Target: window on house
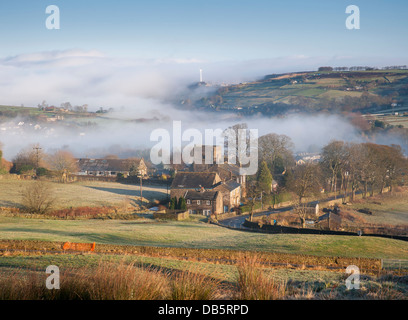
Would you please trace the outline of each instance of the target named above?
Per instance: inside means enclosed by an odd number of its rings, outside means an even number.
[[[187,199],[186,202],[187,204],[191,204],[191,200],[189,199]]]
[[[200,205],[201,203],[201,201],[199,200],[197,200],[197,205]]]
[[[212,204],[211,203],[211,201],[207,200],[206,203],[208,205]]]

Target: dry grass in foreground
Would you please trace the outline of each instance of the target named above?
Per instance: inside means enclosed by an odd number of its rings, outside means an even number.
[[[133,264],[127,264],[122,262],[118,264],[110,263],[101,263],[95,268],[84,267],[75,269],[66,270],[60,274],[60,289],[48,290],[45,285],[45,277],[43,273],[22,270],[9,272],[0,276],[0,300],[210,300],[217,299],[222,287],[220,281],[210,278],[192,270],[172,273],[158,269],[138,267]]]
[[[286,284],[275,281],[274,279],[266,276],[264,272],[260,269],[261,265],[256,257],[249,257],[251,258],[244,257],[238,265],[238,276],[237,281],[239,290],[236,293],[236,298],[240,300],[274,300],[283,299],[286,294]]]
[[[362,275],[361,290],[346,290],[343,279],[334,282],[277,280],[270,269],[265,269],[256,257],[242,257],[237,267],[237,273],[236,280],[231,282],[222,281],[201,270],[192,268],[186,271],[157,267],[141,267],[133,263],[128,264],[122,261],[118,263],[108,262],[100,263],[95,267],[84,267],[68,269],[61,272],[60,290],[48,290],[45,285],[46,275],[42,272],[27,270],[21,270],[0,269],[0,300],[235,300],[289,300],[293,299],[308,300],[361,300],[365,299],[376,300],[403,300],[408,299],[408,276],[384,275],[378,278]]]

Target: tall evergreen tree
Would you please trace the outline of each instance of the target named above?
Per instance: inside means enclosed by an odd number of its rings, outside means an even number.
[[[184,197],[180,197],[178,201],[178,208],[176,209],[182,210],[186,210],[187,208],[186,199]]]
[[[175,197],[171,198],[169,208],[171,210],[175,210],[177,206],[177,199],[178,198]]]
[[[272,191],[271,190],[273,178],[271,173],[266,162],[267,161],[262,161],[257,174],[257,181],[260,191],[262,191],[268,194]]]

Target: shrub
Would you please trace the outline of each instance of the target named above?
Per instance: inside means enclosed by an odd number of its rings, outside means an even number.
[[[170,286],[171,289],[169,298],[175,300],[213,300],[217,297],[217,293],[220,285],[219,281],[214,279],[198,273],[198,270],[190,270],[177,273],[171,281]]]
[[[94,270],[88,267],[84,267],[77,269],[73,269],[62,272],[60,277],[61,281],[59,290],[48,290],[45,286],[45,278],[43,273],[19,271],[11,274],[6,277],[1,274],[0,281],[0,300],[115,300],[152,300],[163,299],[168,296],[168,281],[165,276],[158,271],[151,269],[136,268],[132,263],[128,265],[123,263],[116,264],[108,263],[100,263]]]
[[[31,165],[22,165],[18,171],[16,172],[19,174],[32,174],[34,171],[34,167]]]
[[[252,257],[248,258],[241,260],[237,267],[238,271],[237,284],[238,282],[238,290],[236,298],[240,300],[271,300],[284,299],[286,292],[286,285],[283,283],[277,283],[274,279],[267,277],[263,271],[258,267],[260,267],[256,257]]]
[[[25,211],[32,214],[45,214],[49,212],[52,208],[55,200],[52,195],[52,190],[49,184],[42,181],[36,181],[25,188],[22,192],[22,204]]]
[[[74,208],[70,208],[62,209],[53,211],[48,214],[50,216],[67,219],[68,218],[93,218],[101,216],[104,216],[115,213],[115,208],[113,207],[78,207]]]
[[[69,277],[67,283],[61,282],[61,289],[64,288],[68,295],[77,291],[76,288],[82,289],[82,298],[90,300],[150,300],[163,299],[167,294],[168,286],[167,279],[158,271],[150,269],[138,268],[131,264],[120,263],[119,265],[111,263],[100,263],[98,267],[90,274],[86,268],[76,273],[75,277]]]

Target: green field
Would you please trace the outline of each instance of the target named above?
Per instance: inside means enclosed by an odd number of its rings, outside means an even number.
[[[122,262],[133,263],[146,267],[157,266],[168,269],[177,270],[189,270],[193,269],[206,274],[210,274],[220,280],[233,282],[236,278],[237,274],[236,266],[201,262],[187,261],[167,258],[136,256],[101,255],[87,255],[65,254],[63,255],[22,256],[12,256],[0,257],[0,268],[19,268],[44,269],[50,265],[57,265],[66,268],[95,267],[102,262],[111,262],[118,263]],[[277,279],[283,281],[287,281],[290,279],[293,281],[311,282],[320,281],[324,282],[340,280],[344,275],[340,272],[335,272],[319,270],[270,269],[264,268],[268,273]]]
[[[152,220],[150,216],[140,220],[103,220],[99,219],[81,220],[64,220],[34,219],[18,217],[0,216],[0,238],[11,240],[28,240],[86,242],[94,242],[104,244],[198,248],[253,250],[325,256],[336,256],[399,259],[408,259],[408,243],[403,241],[371,237],[336,236],[320,235],[263,234],[238,231],[228,229],[197,220],[182,222],[163,222]]]
[[[377,195],[371,198],[366,201],[360,200],[355,201],[351,206],[352,210],[366,209],[370,210],[373,215],[368,215],[358,212],[354,212],[369,223],[379,224],[400,225],[408,225],[408,197],[406,192],[402,193]]]
[[[312,255],[408,259],[408,243],[389,239],[366,237],[315,235],[266,234],[250,233],[232,230],[209,224],[199,217],[192,217],[189,221],[177,222],[152,220],[152,214],[139,214],[139,218],[129,220],[101,219],[59,220],[44,218],[34,218],[22,215],[15,216],[5,213],[0,215],[0,239],[87,242],[93,242],[105,244],[182,247],[191,248],[204,248],[273,251],[284,253],[300,253]],[[125,202],[136,205],[140,202],[140,186],[106,182],[80,182],[71,184],[51,183],[52,193],[55,197],[59,208],[86,206],[106,206],[121,205]],[[381,200],[373,199],[361,204],[357,203],[351,208],[367,207],[375,209],[373,216],[367,217],[369,223],[407,224],[408,214],[406,210],[408,203],[404,193],[393,196],[384,195]],[[0,207],[21,207],[21,191],[34,181],[14,180],[0,180]],[[160,200],[167,197],[166,189],[158,187],[144,186],[143,195],[146,201]]]
[[[29,272],[44,276],[44,269],[51,264],[61,267],[62,274],[83,268],[89,271],[96,270],[102,265],[110,265],[133,264],[142,270],[160,270],[164,275],[191,272],[220,281],[229,288],[218,288],[221,299],[231,299],[238,282],[238,263],[230,263],[222,260],[224,253],[227,258],[227,251],[216,253],[212,252],[220,261],[203,258],[184,248],[256,251],[261,255],[269,252],[296,255],[296,259],[305,256],[319,256],[325,262],[329,256],[334,261],[345,261],[339,258],[408,259],[408,242],[375,237],[279,234],[264,234],[233,230],[210,224],[201,216],[191,215],[187,221],[170,221],[154,220],[151,213],[132,214],[134,218],[130,220],[112,219],[108,217],[72,220],[32,217],[21,214],[9,214],[6,209],[0,216],[0,240],[8,240],[2,243],[0,254],[0,276],[8,280],[7,275],[13,274],[15,280],[19,271],[23,274]],[[389,270],[382,272],[377,271],[364,273],[361,290],[357,292],[349,292],[345,290],[344,281],[347,276],[342,268],[330,270],[323,265],[293,265],[289,263],[272,267],[265,265],[261,267],[263,274],[269,279],[285,284],[285,298],[292,299],[382,299],[386,298],[405,299],[408,288],[397,276],[400,271],[394,270],[391,278],[387,278]],[[96,206],[121,204],[126,198],[137,203],[139,194],[139,187],[117,183],[91,182],[83,182],[71,184],[57,184],[51,183],[62,207],[69,206],[92,205]],[[10,206],[19,205],[18,195],[21,189],[33,181],[0,180],[0,206]],[[60,249],[60,243],[67,242],[96,243],[95,253],[85,253],[79,254],[47,251]],[[167,196],[164,188],[146,187],[142,194],[151,201]],[[139,249],[135,250],[132,246],[161,247],[159,253]],[[178,257],[167,248],[182,248]],[[401,198],[398,208],[404,208],[405,198]],[[14,243],[19,250],[12,250]],[[387,210],[392,208],[386,203]],[[360,259],[356,259],[356,263],[360,263]],[[371,266],[375,262],[367,262]],[[395,207],[397,202],[393,201]]]
[[[307,104],[318,110],[321,108],[330,108],[330,102],[334,99],[341,102],[345,97],[360,98],[364,92],[368,93],[371,97],[387,97],[389,94],[398,93],[398,101],[403,102],[408,101],[408,96],[405,88],[408,83],[408,70],[374,70],[376,71],[340,72],[322,72],[290,73],[282,75],[268,76],[261,80],[230,86],[221,89],[215,94],[221,97],[221,103],[215,103],[215,106],[224,109],[229,109],[238,107],[249,108],[261,105],[276,103],[294,104],[303,107]],[[303,100],[298,98],[305,98],[306,102]]]
[[[34,116],[39,115],[43,113],[43,111],[38,110],[38,108],[29,107],[19,106],[8,106],[0,105],[0,112],[13,112],[21,114],[30,115]]]
[[[56,209],[60,209],[72,207],[91,206],[120,206],[126,201],[136,204],[140,204],[140,186],[136,185],[132,185],[110,182],[90,182],[80,182],[69,184],[65,184],[48,182],[52,195],[56,200],[55,205]],[[22,193],[25,188],[35,182],[20,180],[8,180],[4,179],[0,181],[0,207],[21,207]],[[144,202],[148,201],[161,200],[167,198],[167,193],[166,189],[161,187],[143,186],[143,194]]]

